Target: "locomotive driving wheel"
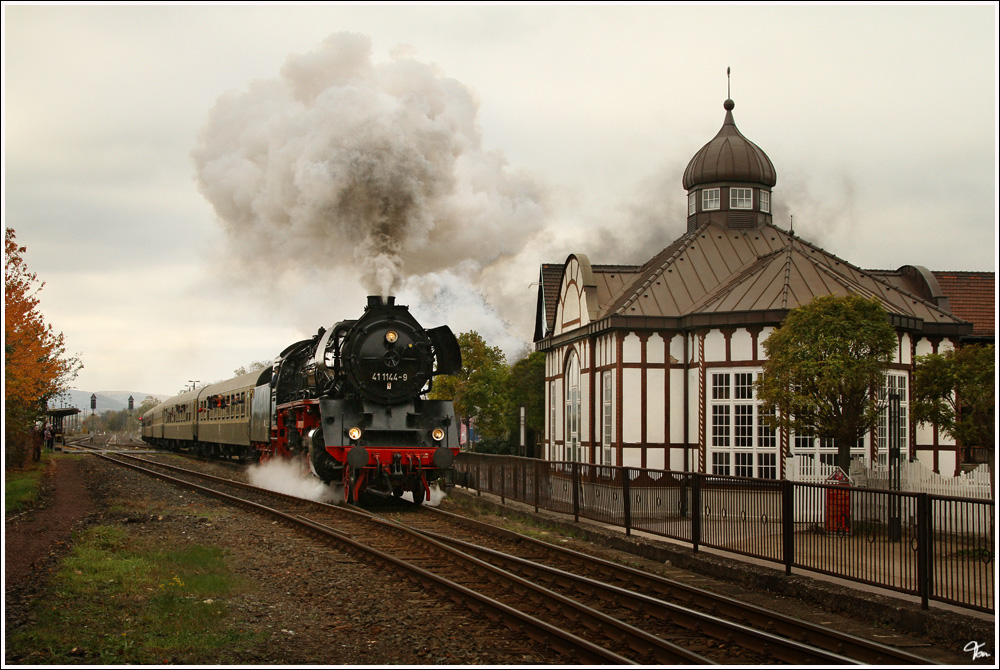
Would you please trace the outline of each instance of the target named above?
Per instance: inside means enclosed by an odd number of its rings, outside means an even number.
[[[352,491],[353,487],[352,485],[351,468],[345,467],[343,470],[343,477],[344,499],[345,504],[350,504],[352,502]]]
[[[412,485],[410,490],[413,497],[413,501],[415,505],[420,505],[423,503],[425,496],[425,489],[423,481],[418,477]]]

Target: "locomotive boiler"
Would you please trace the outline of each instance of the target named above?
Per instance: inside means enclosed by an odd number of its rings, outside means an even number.
[[[449,471],[459,448],[458,427],[451,401],[426,399],[436,376],[456,373],[462,368],[460,348],[454,335],[447,325],[425,330],[404,305],[396,305],[394,297],[371,296],[360,319],[342,321],[284,349],[267,369],[180,394],[151,409],[143,418],[143,440],[156,446],[190,450],[204,455],[256,460],[279,457],[301,459],[323,482],[343,484],[345,502],[355,501],[368,488],[400,496],[408,490],[419,505],[429,493],[429,484]]]

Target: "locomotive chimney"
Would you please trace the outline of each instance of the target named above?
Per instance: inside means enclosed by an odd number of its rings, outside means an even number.
[[[368,307],[394,306],[395,301],[395,296],[388,296],[384,298],[379,295],[368,296]]]

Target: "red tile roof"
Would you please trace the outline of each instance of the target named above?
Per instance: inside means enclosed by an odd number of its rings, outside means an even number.
[[[951,311],[955,316],[974,324],[972,336],[995,336],[995,328],[997,304],[996,295],[995,272],[932,271],[943,293],[948,297]]]

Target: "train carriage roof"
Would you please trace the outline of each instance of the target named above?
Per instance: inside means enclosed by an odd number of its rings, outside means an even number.
[[[263,369],[244,374],[234,378],[210,384],[205,386],[200,389],[199,400],[210,395],[226,394],[250,389],[270,382],[272,372],[272,368],[268,367]]]

